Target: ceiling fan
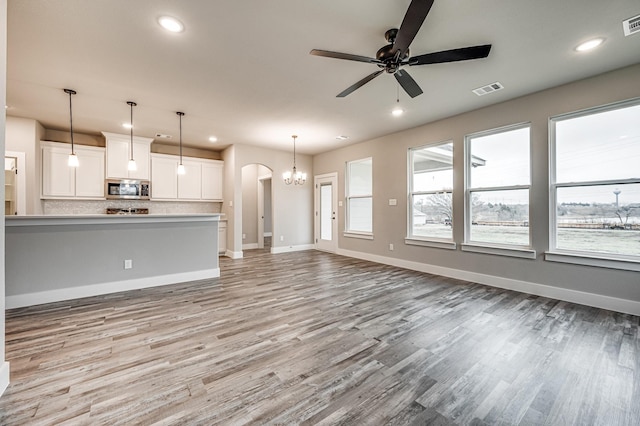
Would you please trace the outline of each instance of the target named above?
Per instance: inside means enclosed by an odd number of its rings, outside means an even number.
[[[423,23],[435,0],[412,0],[399,29],[391,29],[385,32],[385,39],[390,43],[377,51],[376,58],[316,49],[311,50],[311,55],[369,63],[377,65],[380,69],[352,85],[337,95],[337,97],[345,97],[386,71],[394,76],[398,82],[411,98],[415,97],[423,93],[422,89],[409,74],[410,73],[400,68],[406,65],[412,66],[461,61],[488,57],[491,48],[491,44],[454,49],[410,57],[409,47]]]

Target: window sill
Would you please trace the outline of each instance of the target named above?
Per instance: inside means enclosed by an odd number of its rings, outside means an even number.
[[[532,249],[512,247],[496,246],[483,245],[464,243],[461,246],[462,251],[486,254],[490,254],[528,259],[536,259],[536,251]]]
[[[452,241],[440,240],[423,239],[415,238],[405,238],[405,244],[410,245],[427,247],[444,249],[455,250],[457,247],[456,243]]]
[[[545,260],[547,261],[564,263],[605,268],[640,272],[640,261],[630,260],[611,257],[606,257],[606,255],[593,255],[580,253],[546,252],[545,255]]]
[[[364,239],[369,240],[373,240],[374,238],[372,233],[357,232],[349,231],[345,231],[343,235],[344,237],[351,238]]]

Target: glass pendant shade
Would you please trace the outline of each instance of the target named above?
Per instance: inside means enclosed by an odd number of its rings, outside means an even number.
[[[185,168],[183,164],[179,164],[177,168],[177,174],[182,175],[184,175],[186,172]]]
[[[137,171],[137,167],[136,163],[134,159],[130,159],[128,163],[128,171]]]
[[[71,167],[79,167],[79,161],[77,156],[75,153],[71,153],[68,158],[68,166]]]

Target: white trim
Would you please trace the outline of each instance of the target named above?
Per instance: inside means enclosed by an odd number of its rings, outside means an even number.
[[[477,253],[497,255],[529,259],[536,259],[536,251],[532,249],[512,247],[501,247],[466,243],[462,243],[461,246],[461,251]]]
[[[343,234],[344,237],[351,238],[356,238],[360,239],[373,240],[374,238],[373,234],[371,233],[357,233],[353,231],[345,231]]]
[[[218,222],[221,214],[192,214],[170,215],[155,214],[133,215],[110,215],[106,214],[84,215],[49,215],[27,216],[6,216],[5,226],[9,227],[24,226],[55,226],[78,225],[90,225],[134,223],[172,223],[195,222]]]
[[[187,272],[165,275],[97,284],[44,291],[40,292],[6,296],[6,308],[9,309],[61,301],[112,293],[146,288],[179,283],[220,277],[220,269],[218,268],[204,270]]]
[[[239,259],[243,258],[243,252],[241,251],[237,252],[227,249],[225,253],[225,256],[230,258],[233,259]]]
[[[405,244],[410,245],[427,247],[445,249],[456,250],[457,246],[456,242],[450,241],[444,241],[432,240],[413,238],[405,238]]]
[[[258,249],[259,247],[258,243],[245,243],[247,244],[243,244],[242,247],[243,250],[254,249]]]
[[[272,232],[264,232],[264,236],[267,237],[272,237]]]
[[[276,254],[292,252],[300,251],[311,250],[315,248],[314,244],[303,244],[305,245],[300,245],[281,247],[273,247],[271,248],[271,252],[272,254]]]
[[[575,254],[555,252],[545,252],[545,260],[547,261],[565,263],[605,268],[640,272],[640,262],[636,261],[606,257],[604,254],[600,256],[596,253],[590,255],[582,254]]]
[[[0,367],[0,396],[2,395],[8,386],[10,382],[10,366],[9,362],[4,362]]]
[[[424,272],[505,289],[551,298],[634,315],[640,315],[640,301],[634,301],[547,285],[483,274],[428,264],[387,257],[343,249],[339,249],[337,254],[355,258],[417,271]]]

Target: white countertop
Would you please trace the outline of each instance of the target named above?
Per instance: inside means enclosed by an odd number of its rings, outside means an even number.
[[[24,226],[48,226],[106,224],[139,223],[169,223],[198,222],[219,222],[221,213],[209,213],[207,214],[133,214],[129,215],[115,214],[73,215],[43,215],[9,216],[5,216],[5,226],[9,227]]]

